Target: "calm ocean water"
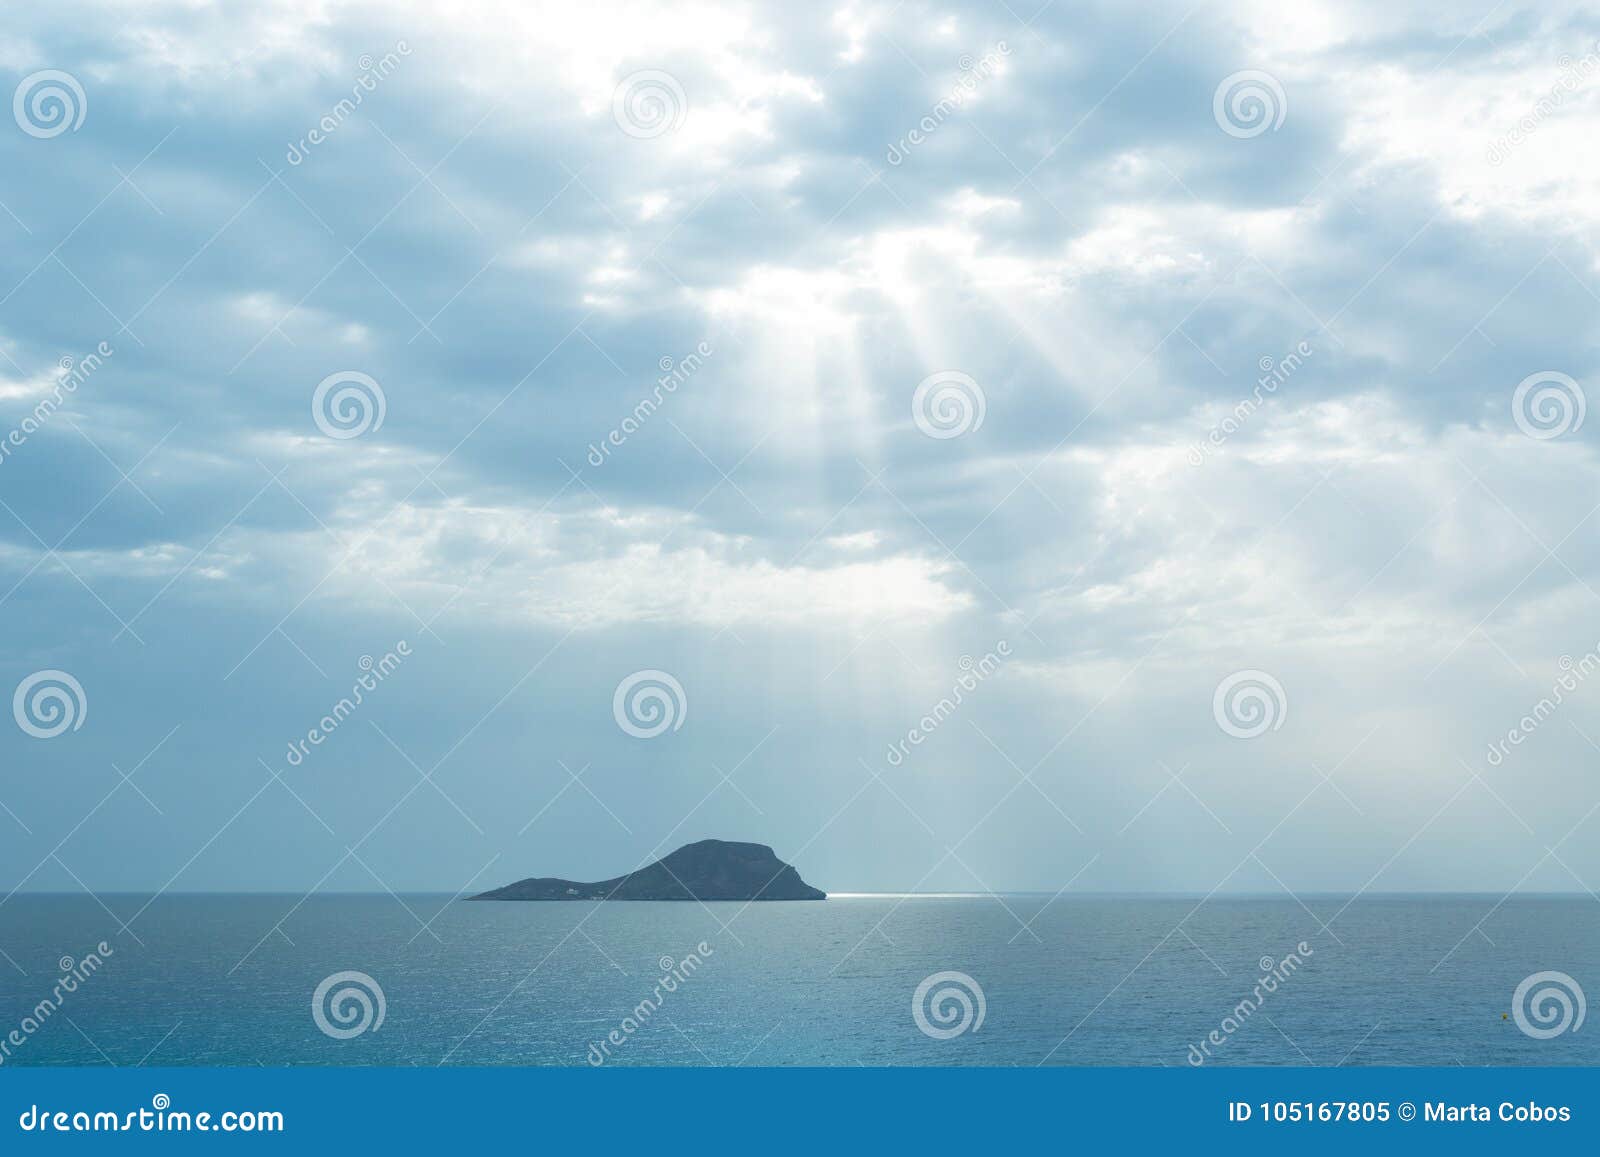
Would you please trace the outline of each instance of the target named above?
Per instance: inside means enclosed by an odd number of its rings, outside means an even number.
[[[1600,905],[1591,899],[1497,896],[1304,898],[1216,898],[1088,897],[844,897],[817,904],[465,903],[434,896],[163,896],[149,905],[125,932],[91,897],[15,895],[0,912],[0,1036],[25,1026],[6,1064],[225,1065],[584,1065],[592,1046],[618,1030],[609,1065],[1186,1065],[1190,1046],[1204,1040],[1260,982],[1263,956],[1277,962],[1303,941],[1312,951],[1213,1052],[1212,1064],[1519,1065],[1600,1064],[1600,1024],[1541,1040],[1525,1035],[1510,1016],[1515,987],[1534,972],[1561,971],[1600,993]],[[326,976],[351,969],[371,975],[385,994],[382,1025],[351,1039],[331,1039],[312,1018],[312,993]],[[984,994],[983,1024],[948,1040],[925,1035],[913,1015],[913,994],[927,976],[950,970],[968,974]],[[56,984],[62,957],[81,959],[104,939],[114,953],[30,1033],[24,1023]],[[675,964],[704,942],[712,951],[635,1031],[622,1024]],[[120,920],[131,919],[145,898],[103,897]]]

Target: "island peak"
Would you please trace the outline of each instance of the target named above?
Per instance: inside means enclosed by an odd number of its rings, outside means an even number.
[[[794,867],[778,859],[772,848],[763,844],[707,839],[685,845],[639,870],[598,882],[582,882],[556,878],[530,878],[471,897],[475,900],[556,901],[561,900],[744,901],[825,900],[826,893],[805,883]]]

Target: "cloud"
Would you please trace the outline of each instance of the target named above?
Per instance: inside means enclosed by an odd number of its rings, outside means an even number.
[[[65,68],[88,93],[84,127],[51,139],[0,133],[0,165],[27,175],[0,195],[0,430],[18,426],[52,389],[61,362],[110,343],[105,363],[0,463],[0,608],[15,637],[11,676],[55,666],[82,676],[104,728],[49,749],[61,775],[4,796],[37,834],[0,851],[18,878],[95,802],[97,772],[182,722],[188,762],[254,772],[362,655],[403,635],[420,645],[376,721],[406,745],[445,754],[480,810],[566,783],[556,758],[611,760],[640,842],[665,837],[705,793],[704,767],[737,765],[773,726],[786,736],[747,764],[766,819],[721,798],[701,817],[785,848],[813,844],[840,884],[903,889],[924,873],[926,831],[887,793],[819,831],[886,745],[946,692],[958,661],[1009,639],[1017,658],[893,780],[895,789],[996,886],[1055,889],[1100,850],[1092,887],[1212,888],[1233,844],[1208,845],[1204,870],[1139,851],[1187,837],[1195,817],[1165,800],[1117,835],[1160,784],[1149,769],[1186,762],[1245,848],[1283,818],[1298,771],[1343,765],[1368,815],[1333,810],[1270,859],[1293,887],[1357,888],[1456,787],[1501,717],[1515,721],[1564,656],[1590,647],[1595,423],[1531,438],[1511,410],[1517,383],[1545,370],[1594,386],[1595,171],[1580,135],[1600,82],[1579,22],[1533,7],[1422,17],[1379,4],[1047,9],[1025,25],[1000,6],[848,3],[829,13],[743,3],[540,5],[487,15],[475,4],[270,4],[236,14],[201,4],[59,5],[22,20],[0,59],[10,75]],[[619,678],[670,667],[694,697],[696,723],[641,788],[606,712]],[[1494,790],[1552,842],[1560,806],[1591,803],[1572,771],[1597,723],[1581,698]],[[380,832],[374,860],[402,886],[428,888],[536,839],[577,850],[580,835],[517,827],[442,832],[426,855]],[[1479,830],[1448,820],[1374,886],[1511,887],[1525,868],[1478,859]],[[393,801],[360,779],[393,755],[346,737],[297,788],[362,833]],[[1246,745],[1217,730],[1209,705],[1218,680],[1242,668],[1274,671],[1292,700],[1286,728]],[[132,829],[68,855],[85,879],[159,887],[194,848]],[[1224,76],[1266,71],[1286,94],[1282,126],[1242,139],[1214,121],[1213,94]],[[385,420],[358,438],[329,438],[311,413],[317,383],[353,371],[379,384]],[[955,438],[928,437],[912,409],[919,382],[962,373],[982,396],[983,420]],[[1015,775],[982,736],[994,737],[1083,828],[1056,832],[1011,797],[974,830]],[[191,771],[156,767],[182,831],[213,831],[239,802],[191,792]],[[223,840],[182,885],[292,887]],[[310,885],[324,869],[310,833],[284,871]],[[948,864],[923,887],[972,887]]]

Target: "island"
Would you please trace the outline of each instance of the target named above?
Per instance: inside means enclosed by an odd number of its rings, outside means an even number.
[[[778,859],[770,847],[759,844],[708,839],[683,846],[659,860],[627,875],[592,883],[553,878],[529,878],[471,897],[475,900],[539,901],[686,901],[825,901],[826,893],[805,883],[792,866]]]

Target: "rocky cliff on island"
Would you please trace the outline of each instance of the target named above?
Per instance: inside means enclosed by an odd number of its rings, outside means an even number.
[[[470,898],[476,900],[547,901],[594,900],[673,901],[748,901],[825,900],[826,893],[805,883],[794,868],[778,859],[772,849],[764,845],[708,839],[687,845],[638,870],[619,877],[591,883],[555,878],[529,878]]]

